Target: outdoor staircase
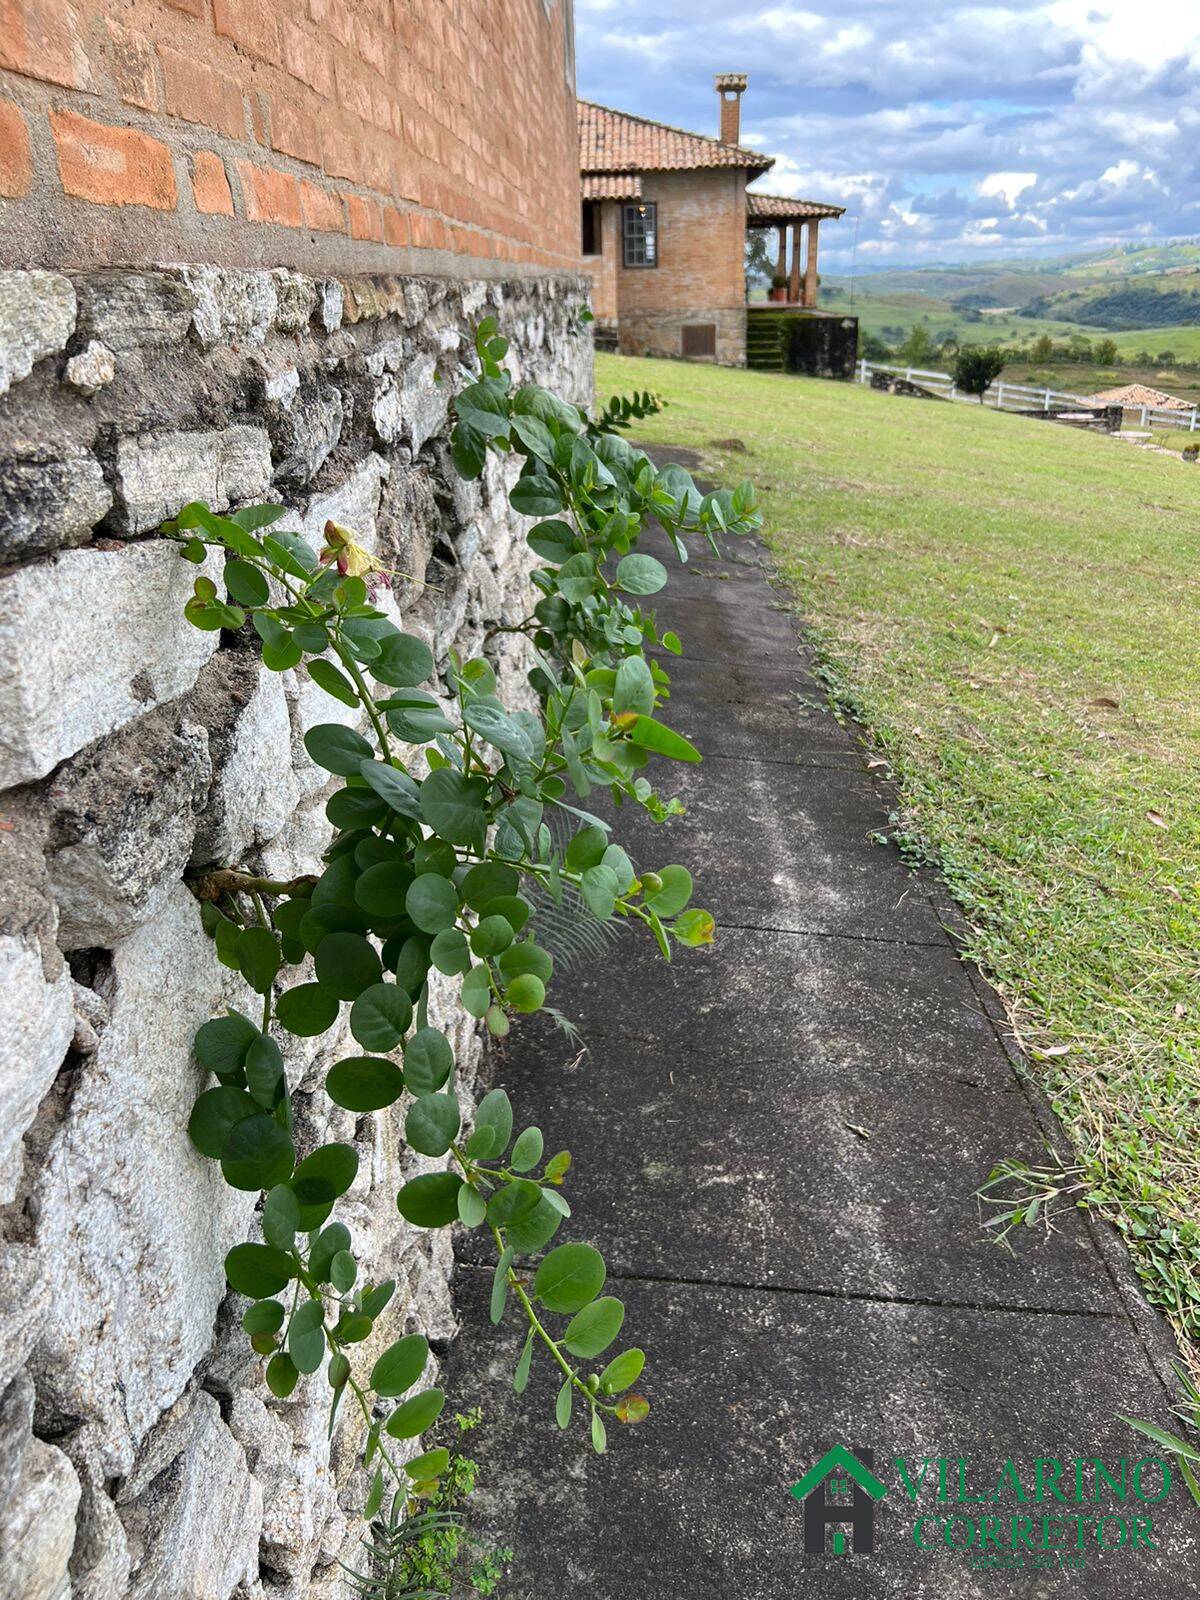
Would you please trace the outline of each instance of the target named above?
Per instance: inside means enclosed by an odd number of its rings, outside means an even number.
[[[748,367],[755,370],[784,371],[783,336],[782,318],[755,310],[747,318],[747,335],[746,358]]]

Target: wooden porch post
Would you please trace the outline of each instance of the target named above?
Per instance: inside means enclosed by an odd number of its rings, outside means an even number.
[[[779,277],[785,277],[787,272],[787,232],[785,224],[780,223],[777,227],[778,239],[778,248],[775,275]]]
[[[800,286],[800,265],[801,225],[798,221],[791,224],[792,238],[791,265],[790,273],[788,296],[789,303],[795,304],[800,302],[801,295]]]
[[[816,308],[818,299],[818,219],[812,219],[807,222],[808,235],[805,268],[804,293],[804,303],[807,308]]]

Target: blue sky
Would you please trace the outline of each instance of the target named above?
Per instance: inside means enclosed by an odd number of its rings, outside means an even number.
[[[742,111],[742,140],[779,158],[757,189],[843,203],[848,216],[822,230],[822,263],[846,271],[857,228],[856,269],[1012,256],[1048,256],[1147,238],[1200,236],[1200,0],[1012,0],[995,4],[962,4],[949,0],[762,0],[576,0],[578,84],[583,97],[711,134],[718,117],[712,74],[744,70],[751,76]]]

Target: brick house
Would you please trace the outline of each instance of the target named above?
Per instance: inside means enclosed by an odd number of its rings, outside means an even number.
[[[582,181],[582,245],[585,269],[591,274],[598,340],[628,353],[687,357],[740,366],[747,358],[747,305],[744,258],[747,228],[775,228],[778,233],[777,274],[789,280],[784,304],[789,312],[815,314],[817,306],[817,236],[820,220],[841,218],[844,207],[747,192],[747,185],[771,169],[775,159],[740,144],[740,103],[747,81],[745,74],[725,73],[714,78],[719,104],[719,134],[713,138],[583,100],[578,103]],[[806,260],[801,268],[801,228],[808,232]]]

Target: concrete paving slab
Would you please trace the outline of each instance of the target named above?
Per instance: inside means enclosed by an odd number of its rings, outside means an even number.
[[[931,904],[923,880],[906,866],[896,849],[878,842],[888,818],[866,773],[818,769],[799,771],[780,764],[735,759],[713,760],[674,769],[662,792],[678,795],[688,812],[660,827],[643,814],[621,819],[620,831],[634,860],[703,863],[704,894],[728,924],[794,931],[817,931],[930,943],[945,941],[941,919]],[[691,700],[672,723],[704,750],[712,743],[709,729],[723,717]]]
[[[1020,1253],[1001,1250],[981,1227],[973,1190],[1002,1157],[1044,1160],[1044,1140],[1014,1079],[1006,1091],[934,1076],[893,1076],[883,1093],[880,1077],[859,1078],[824,1060],[779,1054],[732,1061],[678,1030],[666,1029],[653,1052],[632,1052],[618,1032],[599,1038],[580,1062],[566,1042],[544,1033],[509,1050],[493,1071],[525,1118],[541,1126],[551,1147],[574,1152],[570,1197],[577,1229],[586,1228],[615,1270],[625,1276],[701,1280],[935,1302],[1117,1312],[1121,1307],[1107,1274],[1098,1271],[1090,1236],[1080,1213],[1066,1210],[1049,1235],[1023,1240]],[[461,1243],[470,1260],[490,1259],[487,1236],[472,1232]],[[720,1106],[720,1117],[698,1114],[698,1108]]]
[[[528,1391],[515,1401],[510,1385],[522,1338],[513,1315],[497,1330],[486,1319],[489,1273],[464,1266],[456,1285],[465,1331],[450,1352],[448,1382],[458,1405],[481,1405],[486,1421],[469,1443],[481,1467],[477,1502],[489,1535],[516,1550],[507,1600],[589,1595],[609,1600],[902,1600],[1194,1600],[1199,1570],[1196,1509],[1177,1486],[1157,1506],[1114,1500],[1080,1504],[938,1503],[935,1465],[910,1503],[893,1460],[902,1457],[915,1484],[923,1458],[948,1460],[947,1492],[958,1495],[957,1457],[966,1461],[963,1484],[969,1494],[994,1489],[1006,1459],[1032,1484],[1035,1459],[1101,1458],[1117,1476],[1122,1455],[1131,1465],[1145,1454],[1113,1411],[1159,1412],[1162,1395],[1127,1324],[1119,1318],[968,1311],[708,1286],[612,1281],[606,1288],[628,1302],[624,1339],[646,1345],[649,1359],[639,1387],[652,1402],[650,1418],[638,1428],[613,1428],[606,1456],[593,1455],[578,1420],[566,1434],[554,1427],[555,1368],[536,1358]],[[805,1554],[804,1512],[788,1489],[837,1443],[870,1449],[887,1491],[875,1510],[871,1553]],[[1084,1551],[1026,1552],[1029,1566],[972,1570],[973,1553],[938,1548],[943,1519],[1026,1516],[1040,1542],[1042,1515],[1073,1519],[1050,1528],[1050,1538],[1078,1538],[1075,1516],[1086,1518]],[[1098,1514],[1149,1517],[1155,1544],[1098,1555],[1091,1529]],[[1083,1555],[1083,1569],[1058,1569],[1058,1561]],[[918,1549],[913,1528],[928,1515],[920,1531],[932,1550]],[[1161,1479],[1146,1469],[1146,1492],[1157,1492]],[[971,1537],[967,1523],[955,1522],[951,1537]]]

